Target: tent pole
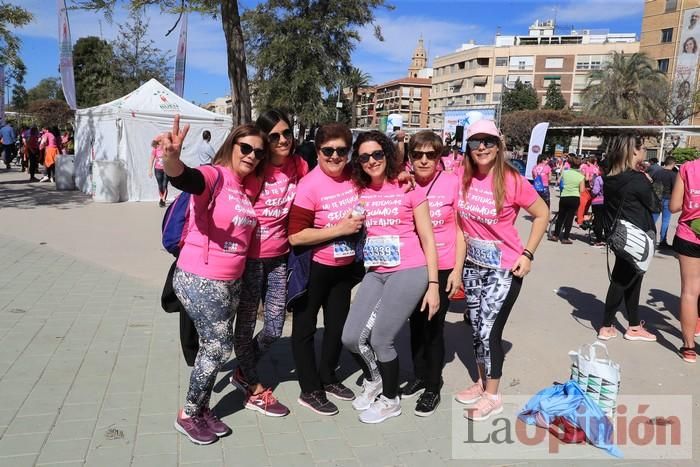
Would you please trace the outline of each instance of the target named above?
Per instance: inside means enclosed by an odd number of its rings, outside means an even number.
[[[660,143],[659,158],[658,156],[659,161],[663,164],[663,160],[665,159],[664,154],[664,150],[666,133],[666,129],[664,126],[662,129],[661,141]]]
[[[580,156],[581,156],[582,152],[582,148],[584,133],[584,128],[581,128],[581,131],[579,137],[577,154]]]

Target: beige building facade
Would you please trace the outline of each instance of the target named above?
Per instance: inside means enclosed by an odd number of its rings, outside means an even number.
[[[590,72],[602,68],[613,52],[635,53],[639,51],[640,44],[634,33],[622,33],[614,34],[607,31],[587,30],[572,31],[568,34],[555,34],[555,26],[553,21],[537,22],[530,27],[528,35],[518,36],[497,35],[494,45],[463,44],[456,52],[433,59],[432,86],[430,101],[430,127],[442,128],[444,110],[498,105],[505,88],[513,86],[517,80],[534,85],[542,104],[544,101],[547,87],[553,82],[559,85],[567,104],[574,109],[580,108],[580,93],[586,86]]]

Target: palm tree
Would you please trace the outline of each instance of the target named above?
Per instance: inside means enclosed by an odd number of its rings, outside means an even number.
[[[351,89],[351,127],[355,128],[357,124],[357,108],[356,110],[358,93],[359,88],[368,86],[371,79],[370,75],[355,67],[352,67],[349,73],[345,79],[345,85]]]
[[[641,53],[628,54],[613,52],[612,60],[604,65],[602,69],[594,71],[589,75],[587,87],[582,91],[582,100],[584,107],[590,115],[638,121],[646,121],[659,118],[663,113],[664,104],[659,91],[665,84],[665,76],[661,71],[657,70],[645,54]]]

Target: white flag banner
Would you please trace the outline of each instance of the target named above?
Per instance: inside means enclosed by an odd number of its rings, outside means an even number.
[[[58,35],[60,58],[60,63],[59,67],[63,92],[67,103],[71,109],[77,109],[76,101],[72,49],[72,45],[66,7],[65,0],[57,0],[58,16]]]
[[[184,93],[186,56],[187,44],[187,14],[183,13],[181,26],[178,43],[175,70],[175,82],[174,91],[179,97],[183,97]]]
[[[529,145],[527,161],[525,175],[528,180],[532,180],[532,169],[536,166],[538,157],[542,152],[547,131],[549,126],[549,122],[542,122],[535,126],[532,131]]]
[[[0,122],[4,122],[5,114],[5,87],[4,83],[5,81],[5,76],[4,65],[0,65]]]

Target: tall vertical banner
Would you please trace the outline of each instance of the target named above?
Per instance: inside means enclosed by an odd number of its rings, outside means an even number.
[[[680,45],[676,59],[676,65],[673,77],[673,83],[671,105],[673,113],[674,124],[689,125],[689,116],[693,114],[693,109],[695,105],[695,94],[697,87],[697,69],[700,52],[700,8],[688,9],[684,12],[679,35],[679,41]]]
[[[183,98],[184,90],[186,58],[187,42],[187,14],[183,13],[181,26],[178,43],[175,70],[175,86],[174,93]]]
[[[0,122],[4,122],[5,114],[5,78],[4,65],[0,65]]]
[[[532,169],[537,165],[537,159],[542,152],[547,131],[549,126],[549,122],[542,122],[535,126],[532,131],[528,151],[527,163],[525,170],[525,175],[528,180],[532,180]]]
[[[57,0],[58,16],[58,35],[60,58],[60,70],[62,87],[65,99],[70,108],[75,110],[77,108],[76,99],[71,37],[66,8],[65,0]]]

